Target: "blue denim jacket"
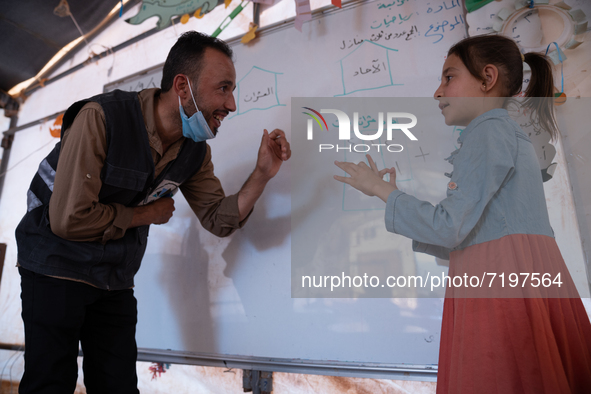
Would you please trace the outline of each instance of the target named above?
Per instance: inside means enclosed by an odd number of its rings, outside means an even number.
[[[447,159],[453,166],[453,170],[445,199],[435,206],[397,190],[391,193],[387,202],[385,220],[387,230],[413,239],[413,250],[449,260],[450,251],[462,249],[472,245],[494,240],[510,234],[536,234],[554,236],[549,222],[540,169],[532,143],[516,122],[512,120],[505,109],[493,109],[472,120],[457,141],[462,145]]]

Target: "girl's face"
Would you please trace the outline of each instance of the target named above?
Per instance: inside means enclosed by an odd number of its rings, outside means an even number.
[[[482,113],[482,100],[475,100],[474,97],[485,97],[485,89],[482,81],[475,78],[468,70],[459,57],[455,55],[451,55],[446,60],[443,66],[441,84],[434,94],[435,99],[439,101],[439,106],[445,118],[446,125],[467,126],[469,122]]]

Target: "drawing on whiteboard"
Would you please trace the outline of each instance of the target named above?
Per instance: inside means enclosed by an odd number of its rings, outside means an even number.
[[[419,147],[421,154],[419,155],[415,155],[415,157],[422,157],[424,162],[426,162],[425,156],[429,155],[429,153],[427,153],[423,152],[422,147]]]
[[[244,114],[253,110],[264,110],[279,106],[285,106],[285,104],[281,104],[278,97],[277,88],[277,75],[281,75],[284,73],[269,71],[256,66],[253,66],[244,77],[238,81],[237,86],[236,105],[237,103],[237,113],[232,117]]]
[[[363,41],[352,51],[339,61],[342,75],[343,93],[334,96],[345,96],[352,93],[360,91],[377,89],[385,87],[402,85],[404,84],[395,84],[392,75],[389,56],[389,52],[398,52],[398,50],[390,48],[368,41]]]

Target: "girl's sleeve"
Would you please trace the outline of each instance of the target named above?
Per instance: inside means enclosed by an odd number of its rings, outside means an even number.
[[[445,260],[449,260],[449,255],[452,249],[441,246],[419,242],[413,239],[412,246],[413,251],[428,254]]]
[[[386,227],[388,231],[406,236],[420,243],[451,249],[459,245],[468,235],[480,219],[487,205],[504,183],[513,173],[517,145],[515,131],[507,122],[497,118],[489,118],[474,127],[465,140],[454,161],[454,171],[447,192],[447,198],[434,206],[429,202],[421,200],[397,190],[391,193],[387,201],[385,217]]]

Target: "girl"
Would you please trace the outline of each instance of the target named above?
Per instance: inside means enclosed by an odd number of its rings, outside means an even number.
[[[386,204],[385,222],[387,230],[413,239],[413,249],[450,260],[449,277],[488,273],[505,274],[505,285],[497,278],[495,289],[480,293],[447,285],[444,305],[439,360],[437,393],[591,393],[591,325],[554,239],[549,222],[538,161],[529,138],[507,114],[507,98],[521,92],[523,61],[527,62],[533,73],[526,93],[526,106],[536,114],[541,125],[555,137],[556,131],[551,98],[553,91],[552,69],[544,57],[534,53],[521,54],[515,42],[502,36],[480,36],[466,39],[451,47],[443,67],[441,86],[434,92],[447,125],[466,126],[458,141],[462,146],[447,159],[454,166],[445,199],[435,206],[401,192],[395,185],[395,168],[379,170],[368,154],[369,167],[364,163],[334,162],[351,177],[334,176],[336,180],[346,183],[368,195],[380,197]],[[560,272],[561,287],[555,283],[548,287],[529,284],[510,288],[507,281],[509,273],[548,274],[554,280]],[[390,172],[390,183],[381,179]]]

